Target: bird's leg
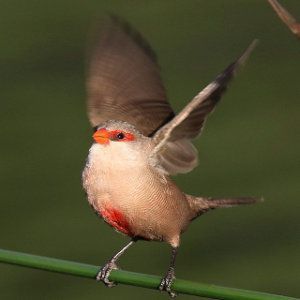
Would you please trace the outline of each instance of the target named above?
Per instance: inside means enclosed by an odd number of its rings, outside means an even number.
[[[123,253],[137,240],[133,239],[129,242],[129,243],[113,256],[99,271],[96,277],[97,282],[98,281],[102,281],[106,286],[111,287],[115,286],[116,284],[108,279],[110,274],[113,269],[118,269],[116,262]]]
[[[178,247],[172,247],[172,251],[170,264],[168,270],[166,274],[161,281],[159,288],[160,291],[167,291],[171,298],[175,298],[177,296],[176,293],[171,290],[171,286],[175,277],[175,261],[178,249]]]

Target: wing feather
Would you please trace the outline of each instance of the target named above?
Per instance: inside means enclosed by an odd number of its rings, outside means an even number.
[[[233,63],[228,66],[223,72],[219,74],[215,80],[208,85],[178,114],[169,122],[157,131],[153,137],[155,146],[150,159],[158,164],[161,163],[161,167],[165,173],[173,175],[177,173],[182,173],[182,168],[176,167],[176,163],[169,160],[167,165],[166,161],[168,156],[168,149],[170,149],[170,143],[176,143],[176,144],[184,142],[185,145],[200,134],[208,114],[213,110],[225,91],[228,84],[235,75],[237,70],[247,59],[257,43],[256,39],[250,45],[242,55],[242,56]],[[188,165],[185,165],[184,172],[190,171],[192,169],[196,166],[195,160]]]
[[[174,116],[174,113],[167,100],[166,93],[160,75],[160,71],[155,54],[151,48],[138,32],[133,29],[125,22],[116,17],[112,17],[103,27],[98,41],[91,51],[88,71],[87,88],[88,95],[87,104],[88,117],[92,126],[94,127],[103,122],[112,119],[125,121],[133,125],[146,136],[150,135]]]

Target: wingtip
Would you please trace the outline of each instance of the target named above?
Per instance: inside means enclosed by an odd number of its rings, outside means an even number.
[[[121,30],[137,44],[155,63],[158,63],[158,59],[156,53],[148,42],[138,30],[132,26],[130,22],[118,15],[114,13],[110,12],[107,15],[108,22],[107,20],[108,27],[109,26],[113,28],[115,27]]]
[[[259,44],[259,40],[258,39],[254,39],[246,49],[239,59],[238,60],[239,65],[244,65],[250,56],[251,54],[257,46]]]
[[[229,65],[227,67],[223,72],[219,74],[215,80],[211,83],[213,84],[221,86],[221,85],[225,86],[233,77],[235,77],[241,66],[245,65],[246,62],[257,45],[259,41],[258,39],[254,39],[244,51],[241,56]],[[214,90],[216,87],[207,86]]]

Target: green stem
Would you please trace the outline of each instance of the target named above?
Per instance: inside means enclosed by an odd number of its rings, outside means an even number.
[[[0,249],[0,262],[40,269],[78,276],[92,278],[94,279],[99,269],[98,266],[52,258],[39,256],[18,252]],[[237,289],[223,287],[207,284],[191,282],[186,280],[176,279],[172,287],[175,292],[186,294],[195,295],[217,299],[237,299],[252,300],[283,299],[281,300],[296,299],[290,297]],[[113,270],[109,279],[118,283],[154,289],[157,289],[160,282],[161,277],[146,274],[136,273],[120,270]]]

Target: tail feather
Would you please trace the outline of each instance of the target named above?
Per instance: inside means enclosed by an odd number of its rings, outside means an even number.
[[[240,205],[249,204],[253,204],[261,201],[262,199],[251,197],[240,197],[238,198],[206,198],[208,199],[199,198],[209,207],[207,208],[212,209],[220,207],[230,207]]]
[[[210,198],[196,197],[188,195],[187,194],[187,198],[190,204],[192,210],[195,212],[196,216],[198,216],[210,210],[218,208],[224,208],[231,207],[239,205],[252,204],[263,201],[263,198],[248,197],[228,198]]]

